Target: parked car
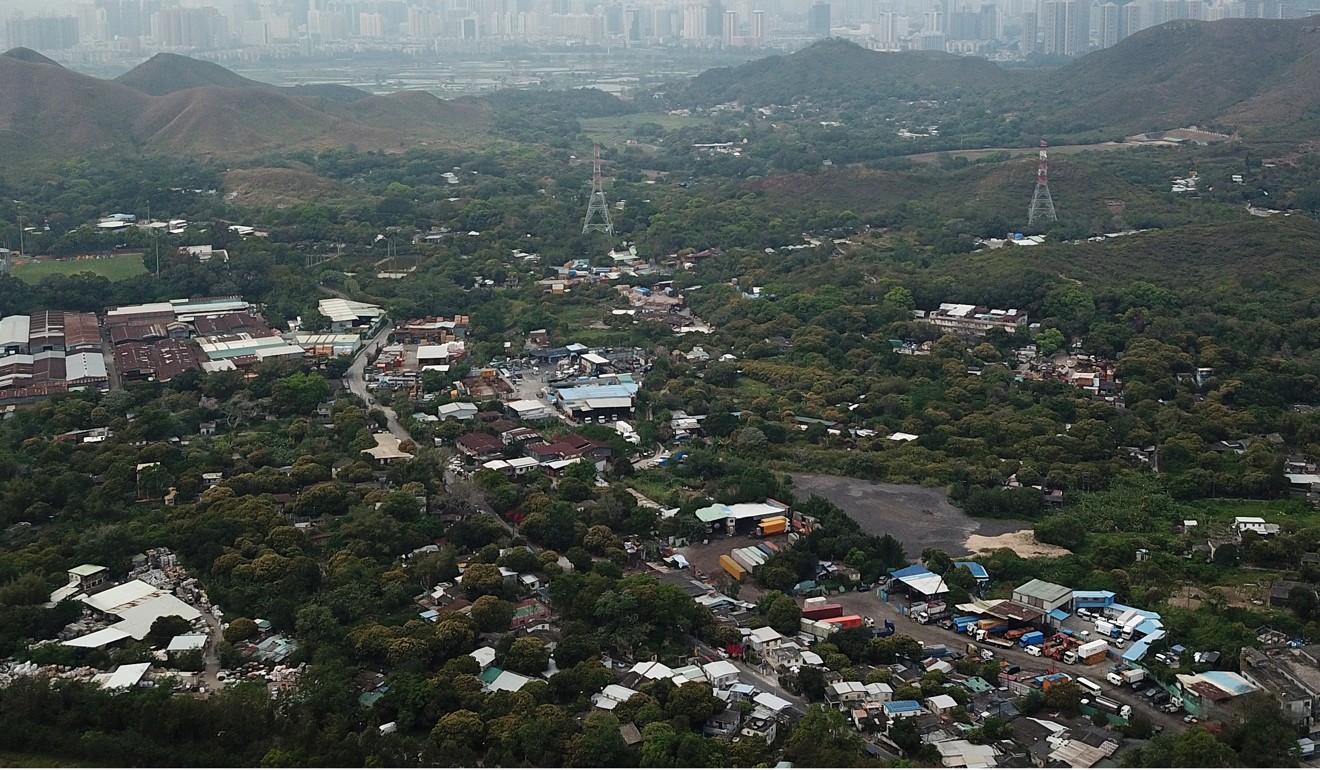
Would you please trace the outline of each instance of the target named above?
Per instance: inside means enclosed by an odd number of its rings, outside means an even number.
[[[1017,665],[1012,665],[1004,669],[1003,673],[1006,675],[1013,675],[1018,673],[1021,671],[1021,667]]]
[[[1141,697],[1148,699],[1152,698],[1162,690],[1156,687],[1151,687],[1142,693]]]

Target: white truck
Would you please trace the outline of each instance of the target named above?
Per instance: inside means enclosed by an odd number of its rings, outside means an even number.
[[[1090,699],[1082,699],[1084,705],[1088,704],[1097,709],[1124,719],[1130,718],[1132,711],[1131,706],[1126,704],[1122,704],[1107,698],[1097,696]]]
[[[1106,676],[1107,681],[1117,686],[1130,686],[1145,679],[1145,671],[1138,669],[1127,669],[1120,671],[1111,671]]]

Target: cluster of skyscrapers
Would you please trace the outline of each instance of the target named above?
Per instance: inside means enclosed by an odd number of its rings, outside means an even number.
[[[180,5],[178,0],[82,0],[73,15],[10,18],[6,26],[9,45],[52,51],[71,49],[140,52],[154,50],[203,51],[241,48],[313,50],[318,46],[397,49],[412,52],[461,46],[465,43],[499,44],[698,47],[707,48],[795,48],[825,36],[846,37],[876,50],[939,50],[1011,58],[1037,54],[1072,56],[1111,46],[1136,31],[1174,19],[1283,18],[1306,15],[1300,0],[1000,0],[970,4],[956,0],[215,0],[209,5]]]

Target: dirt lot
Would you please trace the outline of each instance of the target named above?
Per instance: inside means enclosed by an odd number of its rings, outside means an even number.
[[[1011,532],[992,537],[979,534],[969,536],[966,543],[967,550],[973,552],[990,551],[1007,548],[1024,558],[1030,558],[1039,556],[1050,557],[1067,555],[1071,553],[1068,549],[1037,541],[1031,529],[1025,529],[1015,532]]]
[[[800,500],[816,494],[837,504],[868,533],[882,535],[887,533],[900,540],[910,558],[916,558],[924,548],[937,547],[954,556],[969,554],[968,540],[973,534],[993,537],[1022,530],[1029,525],[1021,521],[973,519],[948,502],[943,490],[919,486],[879,483],[837,476],[793,474],[795,496]]]
[[[761,542],[771,542],[785,549],[789,546],[787,534],[751,539],[744,535],[731,537],[722,533],[713,533],[706,544],[698,542],[676,549],[675,552],[684,556],[691,563],[693,570],[705,573],[716,586],[724,587],[730,576],[719,566],[719,557],[735,549],[754,545]],[[763,592],[752,579],[747,579],[739,589],[738,599],[755,602]]]

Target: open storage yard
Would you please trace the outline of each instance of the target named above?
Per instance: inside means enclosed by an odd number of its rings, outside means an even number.
[[[1021,521],[978,519],[972,518],[950,503],[942,490],[914,485],[879,483],[831,475],[792,474],[794,489],[799,501],[816,494],[840,506],[868,533],[878,535],[889,534],[901,541],[908,554],[920,554],[924,548],[939,548],[953,555],[962,555],[968,551],[968,540],[973,534],[994,537],[1028,528]]]

